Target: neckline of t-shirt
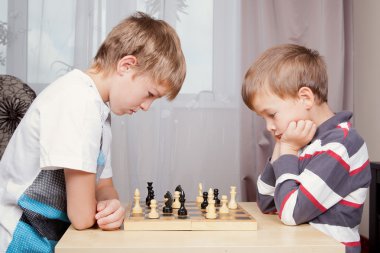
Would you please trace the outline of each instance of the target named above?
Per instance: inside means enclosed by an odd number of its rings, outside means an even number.
[[[110,111],[110,109],[108,105],[103,100],[94,82],[91,78],[90,76],[89,76],[84,72],[79,69],[74,69],[73,71],[77,72],[82,79],[92,87],[92,89],[96,95],[97,99],[99,99],[100,100],[103,107],[108,114]]]

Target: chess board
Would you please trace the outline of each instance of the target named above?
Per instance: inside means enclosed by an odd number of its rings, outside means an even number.
[[[219,208],[216,207],[217,219],[209,219],[205,218],[206,212],[200,208],[200,205],[195,202],[186,202],[186,208],[188,213],[187,218],[179,218],[177,214],[178,209],[173,209],[173,214],[169,216],[163,215],[162,211],[164,204],[163,202],[158,202],[158,211],[161,216],[157,219],[152,219],[148,218],[148,214],[151,210],[145,206],[145,203],[139,203],[143,209],[143,214],[136,215],[132,213],[132,205],[127,207],[127,213],[124,222],[124,230],[164,230],[168,231],[173,230],[231,230],[257,230],[257,222],[250,214],[239,205],[237,209],[230,210],[229,214],[219,214]]]

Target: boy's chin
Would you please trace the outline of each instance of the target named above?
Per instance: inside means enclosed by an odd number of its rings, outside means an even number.
[[[130,114],[129,111],[125,112],[119,111],[120,110],[115,110],[111,109],[112,113],[118,116],[121,116],[126,114]]]

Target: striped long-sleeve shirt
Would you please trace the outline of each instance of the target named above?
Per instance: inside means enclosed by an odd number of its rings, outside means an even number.
[[[308,222],[317,229],[327,234],[346,245],[346,252],[354,253],[360,253],[360,236],[358,231],[364,204],[371,177],[366,144],[349,122],[353,114],[349,112],[340,112],[319,126],[311,143],[300,150],[299,155],[282,155],[272,163],[268,162],[257,182],[258,192],[258,205],[263,213],[277,212],[282,222],[288,225],[295,225]]]

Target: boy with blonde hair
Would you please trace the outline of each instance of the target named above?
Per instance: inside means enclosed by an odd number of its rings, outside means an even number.
[[[109,34],[97,52],[92,66],[85,72],[75,69],[49,85],[34,101],[11,138],[0,164],[0,252],[53,252],[55,245],[70,224],[77,229],[85,229],[97,224],[101,229],[108,230],[119,229],[124,219],[125,211],[118,199],[118,195],[113,185],[110,157],[111,130],[110,125],[110,111],[118,115],[137,113],[139,109],[147,111],[155,99],[165,96],[170,100],[174,99],[179,92],[184,81],[186,70],[185,61],[177,34],[166,22],[154,19],[143,13],[137,13],[118,24]]]
[[[267,163],[257,182],[258,194],[257,203],[262,212],[267,213],[277,212],[282,222],[288,225],[297,225],[307,222],[317,229],[331,236],[346,245],[346,252],[360,252],[360,237],[358,231],[363,209],[363,205],[370,181],[370,173],[367,148],[363,140],[349,122],[352,113],[345,111],[336,114],[332,112],[327,103],[328,83],[325,63],[318,52],[298,45],[286,44],[268,49],[256,60],[246,73],[242,89],[242,96],[245,103],[249,108],[265,119],[267,130],[271,132],[276,144],[271,158]]]

